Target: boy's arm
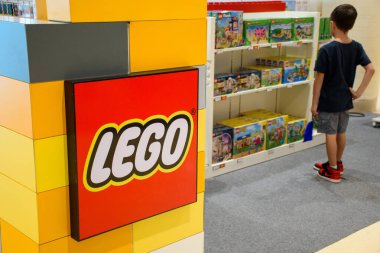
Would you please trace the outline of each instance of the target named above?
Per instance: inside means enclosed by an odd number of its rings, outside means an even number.
[[[375,72],[374,65],[371,63],[365,66],[364,65],[365,73],[363,79],[359,87],[356,91],[351,88],[350,89],[353,99],[355,99],[360,98],[369,84]]]
[[[320,93],[322,86],[324,78],[324,73],[318,72],[316,72],[316,77],[314,81],[313,90],[313,96],[312,103],[311,112],[313,116],[317,115],[318,113],[317,108],[318,110],[318,106],[320,95]]]

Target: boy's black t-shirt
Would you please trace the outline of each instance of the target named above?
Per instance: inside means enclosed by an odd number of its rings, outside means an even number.
[[[356,73],[356,67],[359,65],[365,66],[371,63],[361,44],[355,41],[345,44],[336,41],[332,41],[320,49],[320,50],[315,68],[315,71],[324,73],[324,78],[319,100],[318,111],[327,112],[339,112],[346,111],[353,108],[352,95],[348,87],[353,87]]]

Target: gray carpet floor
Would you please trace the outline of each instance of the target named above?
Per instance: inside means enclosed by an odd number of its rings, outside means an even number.
[[[343,159],[346,169],[341,184],[333,184],[318,177],[312,166],[315,161],[326,161],[325,146],[320,146],[254,166],[206,180],[205,207],[205,253],[257,253],[261,252],[270,253],[286,253],[315,252],[359,230],[380,220],[380,129],[371,127],[371,119],[377,115],[368,115],[364,118],[350,118],[347,147]]]

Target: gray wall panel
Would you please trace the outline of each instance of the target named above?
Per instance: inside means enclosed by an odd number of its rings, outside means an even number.
[[[198,99],[198,109],[202,109],[206,108],[206,67],[205,65],[203,66],[196,66],[199,70],[199,78]]]
[[[37,82],[53,80],[71,79],[118,74],[127,74],[129,70],[128,55],[128,23],[85,23],[83,24],[43,25],[35,25],[27,27],[27,32],[29,51],[31,82]]]

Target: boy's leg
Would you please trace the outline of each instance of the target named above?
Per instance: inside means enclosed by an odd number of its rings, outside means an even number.
[[[337,142],[337,158],[336,156],[337,161],[341,161],[342,160],[342,156],[345,148],[346,142],[346,134],[344,133],[340,134],[337,134],[336,138]]]
[[[337,135],[335,134],[326,134],[326,147],[329,164],[329,165],[333,167],[337,166],[337,152],[338,148],[337,141]]]

